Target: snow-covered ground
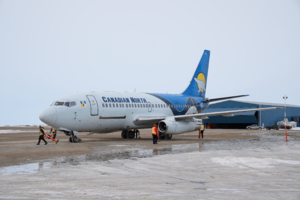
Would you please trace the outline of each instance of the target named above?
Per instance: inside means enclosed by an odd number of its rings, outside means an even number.
[[[30,132],[34,132],[38,130],[0,130],[0,134],[16,133],[21,133]]]

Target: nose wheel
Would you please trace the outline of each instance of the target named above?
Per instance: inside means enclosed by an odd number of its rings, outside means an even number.
[[[69,142],[74,143],[81,142],[82,140],[75,135],[73,131],[72,130],[71,135],[69,138]],[[77,134],[78,136],[78,132],[76,132]]]

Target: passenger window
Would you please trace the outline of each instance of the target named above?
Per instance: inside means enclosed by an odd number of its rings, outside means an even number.
[[[118,104],[116,104],[116,107],[118,107]]]
[[[105,107],[105,105],[106,104],[102,103],[102,107]]]
[[[109,104],[109,107],[111,107],[111,104]]]
[[[152,104],[152,108],[154,108],[154,104]]]
[[[158,104],[158,108],[160,108],[160,104]]]
[[[128,108],[128,104],[126,104],[126,108]]]
[[[163,104],[161,104],[162,109],[163,108]]]
[[[70,107],[70,102],[65,102],[64,106],[69,107]]]
[[[137,104],[137,105],[139,109],[139,104]]]
[[[145,104],[143,104],[144,109],[145,108]]]
[[[107,108],[108,106],[108,104],[104,104],[106,105]]]
[[[131,104],[129,104],[129,108],[131,108]]]
[[[146,108],[148,108],[148,104],[146,104]]]

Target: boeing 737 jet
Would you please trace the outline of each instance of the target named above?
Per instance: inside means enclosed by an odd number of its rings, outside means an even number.
[[[210,102],[246,96],[246,95],[233,96],[214,99],[210,99],[205,97],[210,55],[210,51],[205,50],[190,83],[185,91],[180,94],[139,93],[119,92],[98,92],[94,91],[72,94],[59,98],[41,113],[39,117],[46,124],[53,127],[57,130],[62,131],[68,136],[70,136],[69,142],[79,142],[78,132],[107,133],[121,131],[121,138],[133,138],[138,129],[150,128],[157,123],[161,138],[171,139],[173,134],[179,134],[199,130],[202,120],[211,116],[223,115],[224,116],[232,116],[236,113],[277,109],[281,109],[276,107],[262,108],[220,112],[202,113],[202,111],[208,107]]]

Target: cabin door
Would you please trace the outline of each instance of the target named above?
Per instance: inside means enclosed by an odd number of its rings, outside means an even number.
[[[99,112],[98,103],[96,99],[93,95],[87,95],[88,101],[89,99],[90,107],[90,112],[91,116],[98,116]]]

